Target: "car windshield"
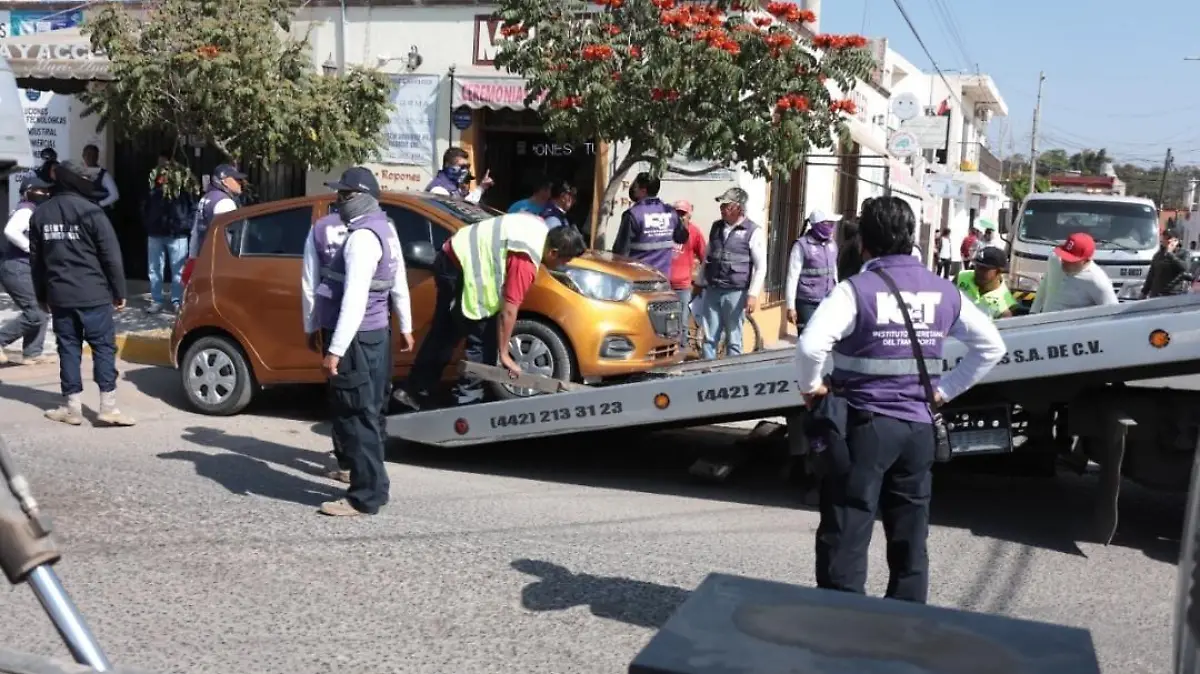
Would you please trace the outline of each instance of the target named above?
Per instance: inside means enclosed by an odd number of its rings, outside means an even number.
[[[1022,214],[1018,232],[1019,240],[1036,243],[1061,243],[1072,233],[1085,232],[1095,240],[1098,249],[1119,250],[1148,250],[1158,246],[1158,219],[1154,207],[1145,204],[1062,199],[1064,200],[1033,200],[1028,202]]]
[[[428,198],[430,203],[438,208],[447,212],[468,225],[499,216],[502,212],[483,205],[473,203],[463,200],[434,196]]]

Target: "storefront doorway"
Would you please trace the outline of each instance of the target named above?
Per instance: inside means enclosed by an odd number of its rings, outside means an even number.
[[[578,189],[576,204],[568,214],[569,220],[583,232],[586,241],[590,233],[590,219],[594,198],[595,169],[597,146],[596,142],[574,143],[558,141],[544,133],[535,112],[497,111],[485,110],[481,139],[483,160],[481,170],[489,170],[494,183],[484,197],[485,204],[504,211],[515,201],[529,196],[538,178],[543,175],[555,180],[566,180]]]

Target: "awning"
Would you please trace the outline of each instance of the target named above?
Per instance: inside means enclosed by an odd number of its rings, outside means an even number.
[[[956,182],[960,182],[966,185],[968,190],[975,193],[997,198],[1002,197],[1004,193],[1001,185],[984,174],[978,171],[960,171],[954,173],[953,178]]]
[[[846,117],[847,126],[851,139],[862,147],[870,151],[869,153],[884,157],[888,156],[886,142],[875,138],[871,127],[854,117]]]
[[[462,106],[472,109],[503,109],[526,110],[525,99],[527,92],[525,79],[508,77],[484,77],[454,76],[453,82],[452,109]],[[536,102],[533,107],[537,107]]]
[[[102,54],[93,53],[89,39],[81,34],[80,28],[71,28],[9,37],[0,41],[0,47],[7,58],[20,86],[48,90],[70,89],[78,92],[84,82],[96,80],[111,80],[108,58]]]

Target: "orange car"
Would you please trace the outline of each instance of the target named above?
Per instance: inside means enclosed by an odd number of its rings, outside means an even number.
[[[301,313],[300,285],[303,249],[313,222],[330,211],[333,193],[253,205],[218,217],[211,226],[199,256],[185,274],[186,292],[171,337],[172,358],[191,406],[208,415],[231,415],[243,410],[260,387],[324,382],[320,356],[307,348]],[[650,267],[592,250],[559,271],[541,269],[524,302],[509,347],[514,358],[525,370],[561,379],[594,383],[680,362],[683,355],[677,343],[682,307],[666,280]],[[395,225],[402,244],[411,296],[415,338],[419,347],[432,319],[436,292],[430,269],[435,252],[458,228],[499,215],[498,211],[428,193],[383,193],[380,204]],[[395,378],[406,378],[415,354],[395,351]],[[505,399],[535,394],[530,391],[498,383],[491,387],[494,395]]]

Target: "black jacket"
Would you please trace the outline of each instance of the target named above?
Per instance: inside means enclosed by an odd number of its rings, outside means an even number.
[[[1186,292],[1192,279],[1189,273],[1189,254],[1185,251],[1170,252],[1160,247],[1153,258],[1142,291],[1142,297],[1156,297],[1182,294]]]
[[[32,274],[38,302],[53,308],[86,308],[107,305],[127,298],[122,258],[115,232],[105,213],[96,203],[73,191],[61,191],[35,209],[31,217],[29,232]]]
[[[142,210],[143,223],[148,235],[155,237],[185,237],[190,234],[196,211],[196,200],[186,193],[178,195],[173,199],[166,198],[161,187],[157,186],[150,191],[143,203]]]

